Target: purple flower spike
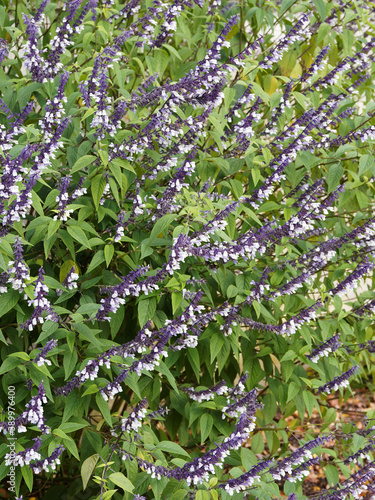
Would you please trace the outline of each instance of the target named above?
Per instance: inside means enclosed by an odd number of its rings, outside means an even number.
[[[369,444],[359,451],[354,454],[349,456],[345,458],[344,462],[347,466],[350,462],[354,464],[358,463],[359,459],[364,459],[373,460],[372,456],[368,453],[373,450],[375,446],[375,442],[374,440],[370,440],[370,444]]]
[[[272,476],[276,480],[281,480],[284,476],[293,474],[293,470],[292,466],[294,466],[306,463],[305,460],[309,461],[313,458],[311,450],[317,447],[321,446],[332,438],[332,434],[324,437],[319,437],[309,442],[302,446],[296,451],[286,458],[279,462],[276,466],[269,470]]]
[[[7,277],[7,283],[9,283],[14,290],[18,290],[22,294],[27,284],[26,281],[30,280],[30,271],[23,258],[23,250],[21,242],[19,238],[16,238],[13,245],[14,253],[14,261],[10,261],[8,264]]]
[[[58,213],[54,216],[53,220],[67,221],[69,217],[73,210],[67,210],[67,206],[69,202],[68,190],[71,180],[68,176],[61,179],[61,184],[60,188],[59,193],[56,197],[56,201],[58,204]]]
[[[0,63],[7,57],[8,53],[8,44],[6,40],[2,39],[0,39]]]
[[[239,493],[251,487],[255,482],[260,480],[260,476],[259,473],[270,466],[274,462],[271,460],[266,460],[250,468],[250,470],[235,479],[231,479],[224,484],[220,484],[219,488],[223,489],[232,496],[234,492]]]
[[[318,388],[318,393],[328,393],[332,391],[336,391],[341,387],[348,387],[349,385],[349,380],[347,380],[359,370],[358,366],[354,366],[340,376],[335,377],[332,381]]]
[[[120,425],[112,431],[112,435],[117,436],[116,431],[127,432],[137,431],[142,426],[142,422],[147,413],[146,406],[148,402],[146,398],[145,398],[139,402],[130,415],[126,418],[122,419]]]
[[[37,426],[44,435],[50,433],[50,428],[45,423],[43,404],[47,404],[47,400],[43,384],[41,381],[37,395],[33,396],[25,406],[25,411],[20,416],[16,417],[12,426],[6,422],[0,422],[0,430],[5,434],[12,431],[11,427],[17,430],[18,433],[26,432],[26,424],[30,423]]]
[[[38,437],[34,438],[35,443],[32,447],[25,450],[14,455],[8,454],[5,455],[5,465],[21,466],[28,465],[33,460],[38,460],[42,457],[38,451],[42,444],[42,440]]]
[[[228,388],[224,380],[223,380],[217,384],[209,389],[197,391],[190,387],[183,387],[182,389],[191,399],[199,402],[212,400],[217,395],[227,394]]]
[[[260,67],[265,69],[271,67],[273,63],[279,61],[284,53],[293,42],[303,40],[307,37],[304,31],[308,22],[308,15],[303,14],[299,20],[291,30],[283,38],[270,52],[263,61],[259,63]]]
[[[38,323],[43,324],[46,320],[50,320],[55,322],[59,322],[59,317],[53,309],[49,301],[46,297],[49,290],[47,286],[44,283],[44,277],[43,279],[44,271],[42,267],[39,270],[39,276],[34,289],[34,300],[29,300],[28,304],[34,306],[34,310],[30,318],[24,323],[20,325],[20,328],[32,331]],[[46,313],[45,317],[42,313]]]
[[[320,346],[313,350],[311,354],[306,356],[309,360],[315,363],[322,357],[327,356],[337,350],[342,345],[339,339],[341,334],[337,334],[332,337],[324,343],[320,345]]]
[[[43,469],[47,472],[56,471],[56,466],[60,464],[60,456],[65,449],[63,446],[59,445],[52,453],[48,458],[36,461],[35,463],[30,464],[30,468],[34,474],[39,474]]]
[[[49,341],[48,341],[43,349],[37,356],[34,360],[33,362],[37,364],[39,366],[43,366],[44,364],[49,365],[53,364],[49,360],[45,359],[50,350],[51,350],[57,346],[57,341],[55,340],[51,340]]]

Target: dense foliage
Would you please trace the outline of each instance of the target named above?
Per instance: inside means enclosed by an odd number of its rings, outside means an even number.
[[[72,499],[102,500],[163,499],[305,499],[374,498],[374,412],[345,415],[330,406],[330,399],[347,399],[357,384],[371,383],[375,349],[374,326],[374,165],[375,121],[374,84],[375,10],[372,2],[344,1],[152,0],[74,0],[56,3],[36,0],[0,0],[0,176],[0,266],[1,416],[0,476],[9,498]],[[315,493],[306,490],[304,481],[313,467],[321,467],[327,479]]]

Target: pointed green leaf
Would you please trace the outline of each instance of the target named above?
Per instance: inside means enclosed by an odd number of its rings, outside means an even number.
[[[81,474],[83,486],[83,490],[85,490],[87,486],[89,480],[92,474],[99,459],[99,454],[95,454],[89,457],[83,462],[81,470]]]
[[[111,418],[109,406],[107,401],[105,401],[101,393],[97,393],[99,394],[96,394],[96,402],[101,413],[102,413],[103,417],[106,421],[111,428],[112,426],[112,420]]]
[[[171,441],[161,441],[161,442],[157,444],[156,448],[164,452],[170,453],[170,454],[174,455],[178,455],[185,456],[190,458],[190,455],[179,445],[178,444]]]
[[[111,262],[112,258],[114,254],[114,246],[112,245],[105,245],[104,250],[104,254],[106,262],[107,268]]]
[[[134,487],[133,485],[127,477],[123,474],[119,472],[115,472],[108,477],[108,479],[121,488],[125,491],[128,492],[132,493],[133,489],[134,491]]]
[[[201,444],[203,444],[206,440],[212,429],[213,425],[213,417],[208,413],[206,413],[201,416],[200,420],[201,434]]]
[[[98,157],[91,155],[85,155],[78,159],[76,163],[74,165],[70,173],[72,174],[84,168],[88,165],[93,163],[96,159]]]
[[[19,292],[15,290],[10,290],[10,291],[0,296],[0,317],[4,316],[5,314],[14,308],[21,296]]]
[[[85,232],[79,227],[75,225],[70,225],[66,228],[71,237],[78,242],[83,246],[86,248],[91,249],[91,246],[89,242]]]
[[[97,211],[106,185],[106,181],[105,177],[101,174],[97,174],[93,179],[91,183],[91,191],[95,207],[96,207]]]

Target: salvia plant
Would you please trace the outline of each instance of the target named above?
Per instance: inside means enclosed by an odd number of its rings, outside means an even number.
[[[374,144],[375,3],[366,1],[222,0],[0,0],[0,324],[1,358],[0,479],[9,498],[113,500],[305,499],[324,500],[375,498],[375,414],[370,407],[346,412],[344,405],[354,391],[373,384],[375,291]]]

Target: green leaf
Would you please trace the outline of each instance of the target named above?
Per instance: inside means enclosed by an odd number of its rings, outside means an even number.
[[[294,382],[292,381],[291,381],[288,386],[288,401],[290,401],[298,394],[300,390],[300,386]]]
[[[61,224],[61,220],[57,219],[58,220],[54,220],[52,219],[49,224],[48,226],[48,230],[47,237],[48,239],[54,234],[57,232]]]
[[[215,129],[220,135],[221,136],[223,136],[224,132],[224,126],[215,116],[211,116],[211,114],[208,118],[209,121],[211,122]]]
[[[60,230],[59,233],[59,235],[63,242],[69,251],[74,261],[75,259],[75,251],[74,242],[72,238],[68,233],[68,232],[64,230]]]
[[[359,161],[359,168],[358,175],[360,175],[364,174],[367,170],[371,170],[374,165],[374,157],[371,155],[366,154],[366,155],[361,156],[360,160]]]
[[[218,333],[212,336],[210,340],[210,353],[211,357],[210,361],[211,365],[217,357],[218,354],[221,350],[224,343],[224,339],[222,333],[218,334]]]
[[[213,418],[210,414],[206,413],[205,414],[201,416],[200,420],[201,434],[201,444],[203,444],[206,440],[212,429],[213,425]]]
[[[41,342],[45,339],[47,338],[55,332],[58,328],[58,323],[49,320],[44,322],[42,327],[42,331],[38,338],[36,342],[37,344]]]
[[[264,449],[264,442],[262,436],[260,432],[254,434],[251,439],[251,450],[256,454],[262,453]]]
[[[288,361],[284,361],[282,365],[281,365],[283,376],[286,382],[289,380],[293,372],[295,367],[293,362],[290,360]]]
[[[63,364],[65,375],[65,380],[67,380],[69,376],[72,372],[75,369],[78,358],[77,352],[75,349],[72,351],[66,351],[63,358]]]
[[[88,267],[87,272],[89,273],[91,272],[104,262],[106,260],[105,255],[103,250],[98,250],[93,257]]]
[[[229,285],[226,291],[227,296],[228,298],[232,298],[236,296],[238,294],[238,290],[236,286],[232,285]]]
[[[253,82],[251,83],[252,87],[252,91],[253,90],[255,95],[261,97],[264,102],[267,103],[269,102],[270,98],[270,97],[257,83]]]
[[[78,449],[74,441],[71,437],[67,436],[63,441],[64,446],[65,446],[70,453],[78,460],[80,460]]]
[[[365,444],[365,437],[357,434],[354,434],[353,437],[353,452],[355,453],[359,451]]]
[[[114,254],[114,246],[112,245],[105,245],[104,250],[104,254],[106,262],[107,268],[111,262],[112,258]]]
[[[35,191],[33,189],[32,194],[32,205],[38,214],[38,215],[43,216],[44,214],[41,202],[42,201],[41,199]]]
[[[59,427],[58,429],[54,429],[52,433],[53,434],[63,439],[70,438],[64,433],[66,432],[62,431]]]
[[[64,288],[59,281],[58,281],[51,277],[47,275],[44,276],[44,281],[48,288],[57,289],[63,290]]]
[[[121,488],[125,491],[128,492],[132,493],[133,489],[134,491],[134,487],[133,485],[127,477],[123,474],[119,472],[115,472],[108,477],[108,479]]]
[[[161,49],[157,49],[155,52],[156,68],[157,73],[158,72],[159,76],[162,76],[170,61],[170,59],[169,55],[165,51]]]
[[[90,116],[95,113],[95,110],[93,108],[89,108],[84,114],[81,120],[81,122],[88,118]],[[84,36],[84,39],[88,34],[91,39],[93,36],[92,32],[91,34],[86,33]]]
[[[15,290],[12,290],[0,296],[0,317],[4,316],[5,314],[14,308],[18,301],[21,296],[19,292]]]
[[[172,295],[171,293],[172,305],[172,311],[174,315],[178,308],[181,303],[183,297],[182,292],[173,291]]]
[[[90,155],[85,155],[78,159],[77,161],[74,165],[70,173],[72,174],[84,168],[88,165],[93,163],[97,158],[96,156]]]
[[[145,77],[145,70],[143,62],[138,58],[137,57],[133,57],[132,60],[136,62],[141,70],[143,77]]]
[[[85,232],[79,227],[75,225],[70,225],[66,228],[71,237],[78,242],[83,246],[86,248],[91,249],[91,246],[89,242]]]
[[[126,385],[142,400],[143,396],[139,387],[138,382],[139,376],[135,373],[131,373],[127,376],[126,381]]]
[[[97,174],[93,179],[91,183],[91,192],[95,207],[98,210],[103,193],[106,185],[106,181],[105,177],[101,174]]]
[[[324,466],[324,472],[328,482],[330,486],[333,486],[339,483],[339,473],[337,469],[334,465],[328,464]]]
[[[100,411],[102,414],[104,418],[110,427],[112,427],[112,420],[111,418],[109,406],[107,401],[105,401],[101,393],[97,393],[99,394],[96,394],[96,402]]]
[[[296,50],[292,48],[292,49],[285,52],[280,62],[280,67],[282,75],[290,77],[292,76],[293,72],[297,62],[297,52]]]
[[[325,4],[323,0],[313,0],[313,2],[315,6],[320,17],[320,20],[323,21],[325,20],[326,14],[326,9]]]
[[[198,490],[195,497],[195,500],[210,500],[210,495],[208,491],[204,490]]]
[[[107,166],[108,164],[108,153],[104,150],[99,150],[98,152],[104,166]]]
[[[99,459],[99,455],[98,454],[94,454],[86,459],[83,463],[81,469],[81,474],[83,486],[83,490],[85,490],[92,474],[95,469],[97,463]]]
[[[192,367],[198,382],[199,382],[200,378],[200,359],[199,354],[197,349],[193,348],[188,348],[187,351],[187,356],[190,363]]]
[[[326,413],[324,417],[324,421],[327,425],[328,424],[335,422],[337,417],[337,412],[335,408],[329,408]]]
[[[255,301],[252,302],[252,306],[253,306],[257,316],[257,319],[259,319],[261,313],[260,306],[259,302]]]
[[[310,391],[306,390],[304,390],[303,393],[303,398],[305,402],[307,410],[308,410],[309,416],[310,418],[313,411],[314,407],[317,407],[318,409],[318,404],[315,397],[314,396]]]
[[[148,320],[152,319],[153,316],[156,310],[156,298],[154,297],[142,297],[142,298],[138,303],[138,317],[139,323],[141,328],[146,324]]]
[[[111,320],[110,321],[110,327],[112,339],[117,334],[123,322],[125,315],[125,310],[124,306],[120,306],[116,313],[110,313]]]
[[[84,422],[79,423],[77,422],[69,422],[62,424],[58,427],[66,433],[74,432],[85,427],[89,426],[89,423],[84,421]]]
[[[231,104],[235,96],[236,92],[234,88],[232,88],[226,87],[224,90],[224,97],[225,95],[224,101],[226,113],[228,112],[230,104]]]
[[[8,357],[2,364],[0,368],[0,374],[6,373],[12,370],[21,364],[22,362],[23,361],[18,358],[14,358]]]
[[[32,492],[33,486],[33,473],[29,466],[28,465],[26,466],[22,466],[21,469],[22,475],[28,488],[30,492]]]
[[[23,352],[15,352],[10,354],[9,357],[15,357],[21,359],[25,361],[30,361],[30,357],[27,353]]]
[[[281,363],[288,360],[295,359],[296,357],[296,353],[294,351],[290,350],[289,349],[280,360],[280,364]]]
[[[149,245],[160,235],[158,234],[163,234],[164,232],[169,226],[172,221],[176,219],[176,216],[173,214],[167,214],[158,219],[153,228],[150,235],[149,241]]]
[[[119,167],[129,171],[135,174],[135,171],[132,165],[127,160],[120,158],[116,158],[112,160],[111,159],[110,165],[113,164]],[[117,172],[116,179],[117,180],[118,171],[115,172]],[[121,186],[121,181],[119,183]],[[110,168],[111,170],[111,165]]]
[[[184,489],[180,489],[176,491],[175,491],[171,497],[170,500],[185,500],[186,498],[187,492],[188,491]]]
[[[303,109],[305,109],[306,105],[306,99],[304,95],[299,92],[293,91],[291,93],[299,104],[300,104]]]
[[[74,389],[64,400],[65,405],[64,406],[64,412],[63,419],[62,423],[66,422],[73,415],[79,410],[82,405],[83,401],[81,395],[77,389]]]
[[[169,454],[175,455],[179,455],[184,456],[190,458],[190,455],[179,445],[178,444],[171,441],[162,441],[156,445],[156,448],[164,452],[171,453]]]
[[[264,411],[263,409],[264,420],[263,425],[267,425],[272,422],[276,414],[278,406],[277,407],[277,402],[275,396],[271,393],[267,393],[269,394],[266,394],[263,400],[264,404]]]
[[[265,162],[265,165],[269,165],[270,162],[272,157],[273,157],[271,152],[269,148],[268,147],[264,147],[262,151]]]
[[[164,47],[168,49],[170,53],[176,57],[178,58],[176,59],[182,60],[181,56],[180,55],[175,48],[168,44],[164,43],[163,45],[163,49]]]
[[[96,384],[92,384],[83,394],[82,397],[83,397],[90,394],[94,394],[98,392],[99,390],[98,386]]]
[[[343,168],[340,163],[338,163],[330,166],[328,174],[328,191],[331,192],[338,186],[340,180],[343,175],[344,171]]]
[[[102,305],[98,304],[90,302],[91,303],[88,303],[84,304],[77,309],[76,313],[82,314],[86,314],[90,316],[94,315],[97,313],[101,306]]]
[[[80,337],[92,344],[100,350],[102,349],[102,345],[99,339],[96,338],[94,333],[92,329],[89,328],[86,324],[82,323],[74,323],[72,326],[79,334]]]
[[[119,489],[110,489],[112,490],[107,490],[103,495],[103,500],[110,500],[113,496],[118,490]]]
[[[295,2],[295,0],[283,0],[281,4],[280,10],[278,16],[279,14],[279,17],[283,15]]]
[[[169,383],[170,383],[174,390],[178,392],[178,388],[174,377],[169,369],[163,361],[160,361],[160,363],[158,367],[160,373],[166,377]]]
[[[44,248],[45,258],[48,259],[49,257],[50,252],[57,239],[57,235],[55,234],[54,234],[50,237],[52,238],[45,238],[43,244],[44,242]]]

